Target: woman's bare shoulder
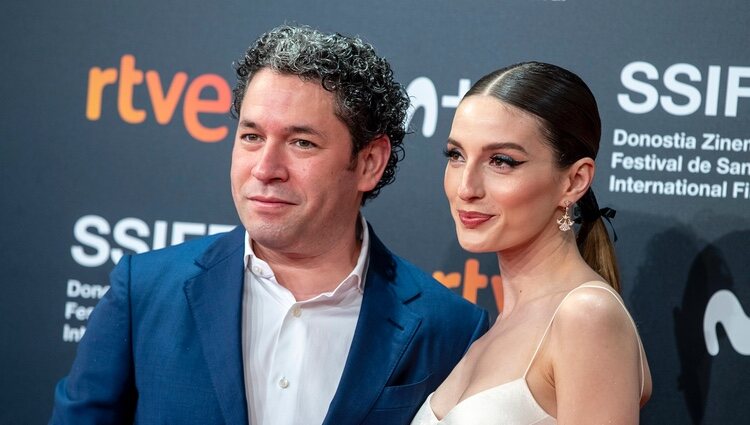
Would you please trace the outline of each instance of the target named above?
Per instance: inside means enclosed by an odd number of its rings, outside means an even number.
[[[570,337],[579,338],[588,335],[594,337],[611,337],[612,335],[633,334],[635,330],[628,311],[619,295],[610,287],[602,282],[591,282],[574,289],[565,299],[560,306],[555,319],[557,332],[571,333]]]

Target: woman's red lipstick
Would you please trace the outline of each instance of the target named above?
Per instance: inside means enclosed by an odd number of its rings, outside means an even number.
[[[493,217],[493,215],[485,214],[477,212],[471,211],[466,211],[458,210],[459,219],[465,227],[472,229],[477,227],[481,225]]]

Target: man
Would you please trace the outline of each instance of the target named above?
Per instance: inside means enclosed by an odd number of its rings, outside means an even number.
[[[112,273],[111,288],[94,311],[69,377],[58,383],[52,423],[143,423],[288,425],[295,424],[407,424],[426,397],[447,375],[466,350],[488,327],[487,313],[461,299],[384,247],[360,215],[360,206],[393,180],[405,132],[403,126],[408,100],[402,87],[393,80],[389,64],[359,39],[323,34],[310,28],[284,26],[261,36],[237,65],[234,111],[239,120],[231,166],[232,195],[243,226],[223,235],[207,237],[159,251],[123,258]]]

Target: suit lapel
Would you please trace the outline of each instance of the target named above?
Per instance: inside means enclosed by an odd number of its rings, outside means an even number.
[[[370,411],[405,351],[421,322],[420,318],[403,305],[420,292],[404,282],[397,283],[397,268],[393,257],[381,243],[370,229],[371,246],[370,251],[370,259],[361,309],[353,340],[340,383],[323,424],[332,425],[347,423],[361,423]]]
[[[248,424],[241,342],[242,302],[243,284],[244,280],[243,265],[244,228],[239,226],[235,230],[216,240],[196,262],[205,272],[185,282],[184,289],[197,330],[219,404],[227,424]]]

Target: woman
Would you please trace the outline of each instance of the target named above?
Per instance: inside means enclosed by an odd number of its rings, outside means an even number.
[[[520,424],[637,424],[640,407],[648,400],[651,390],[650,372],[635,326],[618,295],[619,277],[613,249],[591,188],[600,136],[600,122],[596,102],[586,84],[575,74],[553,65],[530,61],[501,69],[482,78],[470,89],[457,109],[446,150],[447,162],[444,184],[461,246],[471,252],[496,252],[502,275],[504,303],[500,316],[488,333],[474,343],[459,364],[420,409],[412,424],[479,425]],[[575,235],[574,220],[582,222]]]

